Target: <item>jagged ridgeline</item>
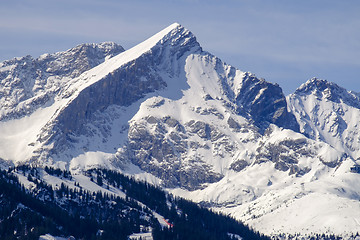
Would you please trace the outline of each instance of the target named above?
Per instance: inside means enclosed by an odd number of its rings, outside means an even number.
[[[94,183],[103,188],[117,188],[126,193],[125,198],[101,192],[91,192],[84,190],[76,183],[71,187],[63,183],[59,187],[54,187],[38,179],[45,174],[70,182],[73,178],[69,172],[51,168],[42,169],[25,166],[21,166],[0,172],[0,239],[38,239],[40,235],[49,234],[56,236],[73,236],[77,239],[125,239],[133,233],[152,232],[153,239],[230,239],[234,236],[240,236],[244,239],[269,239],[266,237],[253,231],[243,224],[226,215],[216,214],[189,201],[169,195],[162,190],[144,182],[140,182],[116,172],[104,169],[96,169],[88,170],[86,174]],[[159,214],[167,219],[171,227],[160,226],[155,214]],[[34,186],[29,189],[20,184],[17,176],[21,176],[27,179],[29,184]]]

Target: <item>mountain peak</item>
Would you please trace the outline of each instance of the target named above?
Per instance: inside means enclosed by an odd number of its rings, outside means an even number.
[[[336,84],[323,79],[318,79],[320,78],[313,77],[299,87],[296,91],[298,93],[302,92],[306,93],[311,92],[317,89],[318,90],[322,91],[328,88],[336,87],[340,87],[336,85]]]
[[[300,86],[295,92],[294,95],[303,96],[312,95],[316,95],[318,99],[325,99],[332,102],[337,103],[343,102],[348,105],[356,108],[360,109],[360,94],[350,91],[348,91],[344,88],[332,82],[326,80],[320,79],[314,77],[310,79],[305,83]]]
[[[176,22],[172,24],[162,30],[156,34],[157,36],[157,34],[162,35],[160,34],[165,35],[166,35],[166,34],[171,32],[175,30],[175,31],[178,30],[185,30],[185,27],[184,27],[180,24]]]
[[[174,22],[174,23],[168,26],[167,28],[172,29],[178,28],[182,28],[184,27],[180,24],[176,22]]]
[[[332,82],[323,79],[319,79],[314,77],[314,78],[309,79],[306,83],[302,84],[295,92],[296,95],[311,95],[311,94],[315,95],[319,98],[324,98],[335,102],[339,102],[339,98],[343,98],[341,96],[349,95],[348,94],[347,90],[343,88]]]
[[[182,47],[186,45],[194,45],[191,43],[195,43],[195,45],[199,46],[199,43],[197,43],[195,36],[188,30],[181,25],[177,23],[173,23],[156,34],[149,38],[143,42],[133,47],[133,50],[139,53],[140,52],[145,52],[149,50],[156,45],[160,44],[162,45],[166,45],[163,43],[169,43],[172,47],[178,45]]]

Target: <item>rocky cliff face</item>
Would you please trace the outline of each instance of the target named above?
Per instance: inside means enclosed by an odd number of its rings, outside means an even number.
[[[286,99],[280,87],[276,84],[269,83],[262,79],[259,79],[249,74],[246,74],[243,80],[241,87],[236,94],[235,99],[238,106],[238,110],[240,113],[245,112],[251,116],[257,126],[264,131],[271,123],[284,128],[299,131],[299,126],[293,114],[288,112]]]
[[[209,149],[208,145],[201,145],[197,142],[191,140],[191,136],[195,134],[202,138],[211,138],[218,133],[207,124],[200,122],[191,121],[183,125],[169,116],[160,119],[150,116],[146,118],[146,122],[136,122],[130,126],[129,133],[129,143],[127,147],[128,154],[132,160],[133,163],[137,165],[142,169],[158,177],[164,181],[164,186],[172,188],[181,186],[187,189],[192,190],[200,188],[202,184],[215,182],[222,178],[221,174],[214,172],[212,166],[196,155],[188,155],[191,150],[195,151],[200,148]]]

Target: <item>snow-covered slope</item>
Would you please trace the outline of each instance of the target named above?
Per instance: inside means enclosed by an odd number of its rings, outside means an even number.
[[[360,231],[359,219],[353,209],[360,210],[360,174],[349,172],[359,151],[356,118],[360,104],[358,94],[348,92],[333,84],[314,79],[309,81],[286,99],[279,86],[258,78],[253,74],[241,71],[223,62],[218,58],[203,50],[193,34],[179,24],[172,25],[131,49],[113,56],[111,51],[103,51],[98,64],[81,71],[75,67],[68,73],[53,77],[57,79],[54,91],[52,87],[41,90],[52,98],[23,113],[14,106],[25,101],[16,98],[11,89],[22,89],[9,87],[8,94],[15,101],[12,105],[2,103],[2,120],[0,124],[0,156],[3,164],[30,163],[37,166],[52,165],[70,170],[79,175],[88,168],[103,167],[117,170],[160,185],[175,193],[232,215],[250,224],[260,231],[268,233],[287,232],[291,233],[330,232],[338,233]],[[1,66],[8,83],[18,72],[15,67],[11,76],[5,61]],[[44,78],[44,84],[51,84],[52,78]],[[73,66],[69,61],[60,66]]]

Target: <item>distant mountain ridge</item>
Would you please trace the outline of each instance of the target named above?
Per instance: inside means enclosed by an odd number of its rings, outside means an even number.
[[[194,34],[176,22],[137,46],[125,51],[116,43],[84,44],[64,52],[44,55],[34,60],[30,56],[0,63],[0,103],[2,107],[0,114],[0,157],[2,166],[26,164],[43,168],[49,166],[65,169],[81,176],[89,169],[104,168],[128,174],[166,188],[170,192],[231,215],[247,223],[265,234],[325,232],[344,234],[360,231],[355,209],[360,209],[360,191],[357,187],[360,183],[360,175],[349,171],[360,154],[360,135],[358,126],[360,100],[358,93],[350,92],[333,83],[314,78],[301,85],[294,93],[285,97],[280,86],[258,78],[253,74],[239,70],[202,49]]]
[[[0,119],[3,120],[22,117],[27,114],[31,114],[34,109],[44,104],[51,99],[52,95],[59,91],[60,85],[65,85],[68,80],[77,77],[84,72],[96,66],[105,61],[105,59],[116,55],[125,50],[122,47],[112,42],[105,42],[100,44],[82,44],[75,47],[64,52],[60,52],[52,54],[45,54],[34,60],[31,56],[27,56],[20,58],[15,58],[11,60],[5,61],[0,64],[0,76],[1,86],[0,90],[1,96],[0,101],[2,108]]]
[[[328,82],[324,80],[313,78],[301,86],[292,94],[288,98],[289,105],[301,126],[301,132],[314,139],[323,141],[329,144],[338,150],[344,152],[349,155],[355,160],[360,157],[359,146],[359,141],[358,119],[360,107],[360,97],[359,93],[348,91],[334,83]]]

